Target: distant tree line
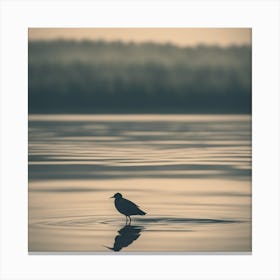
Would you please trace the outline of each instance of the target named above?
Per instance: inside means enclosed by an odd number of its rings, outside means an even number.
[[[28,100],[30,113],[134,113],[242,113],[251,113],[251,46],[232,46],[228,47],[202,46],[181,48],[168,44],[164,45],[148,43],[141,44],[97,41],[72,41],[57,40],[53,41],[30,41],[28,55],[28,84],[29,96]]]

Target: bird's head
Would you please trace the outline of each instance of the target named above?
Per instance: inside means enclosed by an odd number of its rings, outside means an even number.
[[[115,193],[117,194],[113,194],[115,195],[110,198],[113,198],[118,199],[122,198],[122,195],[119,193]]]

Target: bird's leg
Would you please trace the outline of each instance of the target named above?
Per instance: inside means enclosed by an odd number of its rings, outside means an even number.
[[[128,216],[129,220],[129,226],[131,223],[131,218],[132,217]]]
[[[126,218],[126,224],[124,225],[127,225],[127,216],[125,216]]]

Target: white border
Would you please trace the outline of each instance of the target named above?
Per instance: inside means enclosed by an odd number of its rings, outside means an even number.
[[[0,275],[2,279],[158,279],[279,279],[279,220],[279,80],[279,2],[266,0],[222,1],[131,1],[18,1],[1,1],[1,85],[1,217],[1,244]],[[253,254],[240,256],[232,255],[201,255],[169,256],[158,255],[138,256],[56,255],[52,256],[42,255],[28,255],[27,248],[27,27],[92,27],[100,27],[253,27]]]

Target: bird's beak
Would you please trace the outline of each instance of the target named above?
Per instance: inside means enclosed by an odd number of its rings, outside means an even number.
[[[114,198],[114,196],[113,196],[109,198]]]
[[[104,245],[103,244],[104,247],[113,251],[114,251],[114,248],[108,247]]]

